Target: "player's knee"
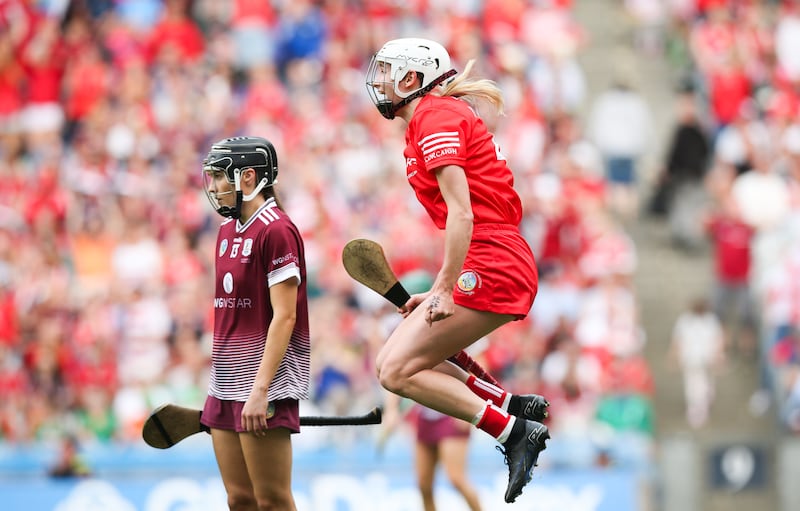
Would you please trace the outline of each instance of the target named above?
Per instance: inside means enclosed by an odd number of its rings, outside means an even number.
[[[390,358],[385,358],[377,368],[377,372],[378,380],[383,388],[393,393],[404,396],[403,391],[406,385],[408,377],[403,370],[404,364],[396,363]]]
[[[240,492],[233,490],[229,490],[227,497],[228,506],[231,511],[239,511],[252,510],[256,505],[256,500],[253,495],[246,492]]]
[[[291,494],[283,494],[275,493],[258,499],[257,506],[258,511],[288,511],[293,509]]]
[[[393,372],[384,366],[378,367],[378,380],[382,387],[390,392],[399,394],[402,386],[402,383],[396,372]]]

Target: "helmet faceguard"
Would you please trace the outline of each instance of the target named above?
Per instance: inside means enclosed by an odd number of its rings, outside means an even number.
[[[266,139],[259,137],[234,137],[221,140],[214,144],[203,162],[203,170],[204,190],[209,201],[217,212],[222,216],[237,219],[241,216],[242,202],[252,200],[266,187],[274,185],[277,181],[278,169],[277,155],[273,145]],[[218,193],[210,191],[210,182],[215,172],[224,172],[227,182],[234,186],[234,190]],[[250,194],[244,195],[241,189],[241,173],[247,169],[252,169],[256,172],[258,182],[255,188]],[[218,197],[229,193],[236,193],[236,202],[234,206],[221,205]]]
[[[397,111],[415,98],[423,96],[456,74],[455,70],[450,68],[450,57],[445,48],[435,41],[418,38],[404,38],[389,41],[372,57],[366,76],[366,86],[371,99],[383,117],[393,119]],[[400,91],[400,83],[411,70],[419,74],[421,87],[408,91]]]

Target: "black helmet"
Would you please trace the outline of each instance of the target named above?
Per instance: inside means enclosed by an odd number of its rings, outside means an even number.
[[[223,139],[213,144],[203,163],[203,173],[206,193],[209,200],[217,212],[226,217],[239,218],[241,213],[241,202],[251,200],[259,194],[263,188],[271,186],[277,181],[278,169],[277,155],[274,147],[271,142],[261,137],[242,136]],[[208,191],[209,172],[223,171],[228,182],[234,186],[236,195],[236,203],[235,207],[225,206],[220,206],[216,195]],[[256,172],[258,183],[253,192],[247,196],[243,196],[240,185],[240,175],[242,171],[251,168]]]

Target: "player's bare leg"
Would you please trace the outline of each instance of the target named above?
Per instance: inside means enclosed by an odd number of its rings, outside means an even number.
[[[268,429],[262,437],[250,434],[242,434],[241,440],[248,471],[252,480],[259,511],[263,510],[276,511],[296,511],[295,503],[291,491],[292,459],[292,447],[289,430],[282,428]]]
[[[239,439],[239,434],[233,431],[212,429],[211,434],[217,461],[222,479],[227,495],[227,503],[230,511],[243,511],[258,510],[251,480],[247,471],[244,456]]]
[[[465,468],[468,449],[468,437],[453,437],[442,440],[439,445],[439,458],[445,473],[453,486],[464,498],[470,510],[471,511],[481,511],[480,500],[477,492],[473,485],[469,482]]]
[[[388,390],[448,415],[467,421],[493,436],[503,445],[510,472],[506,501],[513,502],[530,479],[540,451],[545,449],[545,440],[550,437],[547,428],[539,422],[524,420],[519,421],[497,406],[480,398],[458,379],[434,369],[451,355],[465,348],[495,329],[513,319],[511,315],[502,315],[455,306],[455,314],[446,319],[427,324],[424,307],[418,307],[397,327],[379,353],[376,365],[380,382]]]
[[[437,462],[437,447],[417,442],[415,446],[415,463],[417,478],[417,483],[423,505],[423,511],[436,511],[435,501],[433,491],[435,479]]]
[[[247,433],[238,433],[226,430],[212,429],[211,434],[219,468],[228,497],[228,506],[231,511],[260,511],[264,510],[287,511],[296,511],[291,491],[291,477],[292,455],[289,432],[281,427],[266,431],[265,436],[258,436]]]

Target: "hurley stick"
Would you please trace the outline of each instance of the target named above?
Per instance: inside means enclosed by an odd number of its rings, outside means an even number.
[[[397,307],[402,307],[408,300],[410,296],[397,277],[387,261],[384,251],[381,245],[374,241],[366,239],[354,239],[345,244],[342,254],[342,261],[345,269],[352,278],[385,298]],[[448,360],[476,377],[499,387],[500,383],[468,354],[463,350],[448,359]]]
[[[187,437],[204,431],[209,432],[208,427],[200,423],[201,410],[187,408],[171,404],[165,404],[154,410],[143,425],[142,434],[144,441],[152,447],[162,449],[171,447]],[[382,411],[381,407],[376,407],[364,415],[348,416],[300,416],[300,426],[355,426],[380,424],[382,419]]]

